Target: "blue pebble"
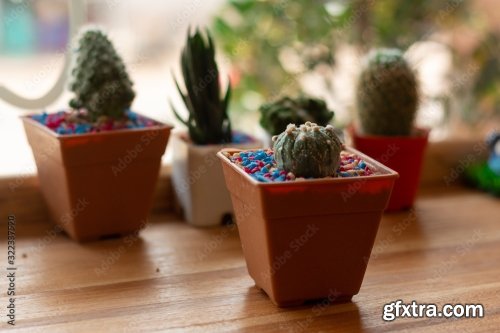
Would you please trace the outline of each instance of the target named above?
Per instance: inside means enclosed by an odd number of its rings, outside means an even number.
[[[268,155],[263,152],[258,152],[255,156],[256,159],[261,160],[262,160],[267,157],[267,156]]]
[[[269,180],[265,177],[261,175],[257,175],[256,178],[258,180],[262,182],[268,182]]]
[[[133,121],[136,121],[137,119],[137,114],[129,110],[128,109],[127,114],[128,118]]]
[[[263,167],[261,170],[262,174],[263,172],[264,174],[269,172],[269,171],[267,167]]]
[[[358,166],[360,169],[364,169],[366,166],[365,162],[363,161],[361,161],[358,165]]]
[[[340,172],[340,175],[343,177],[350,177],[350,174],[346,172]]]

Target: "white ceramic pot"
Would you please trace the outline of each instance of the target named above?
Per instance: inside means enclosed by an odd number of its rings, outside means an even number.
[[[171,143],[173,151],[172,174],[172,184],[177,200],[183,211],[185,220],[193,226],[202,227],[216,226],[221,224],[225,215],[234,213],[230,196],[226,187],[221,165],[216,156],[217,152],[224,148],[233,147],[239,149],[249,149],[263,147],[259,140],[244,144],[214,145],[196,145],[188,141],[186,133],[172,133]]]

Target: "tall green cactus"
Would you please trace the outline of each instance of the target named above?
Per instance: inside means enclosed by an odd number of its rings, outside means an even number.
[[[293,124],[289,124],[285,131],[279,135],[273,137],[275,157],[278,167],[292,173],[298,177],[307,177],[320,178],[330,176],[334,176],[340,163],[340,153],[342,149],[342,144],[331,125],[324,127],[318,125],[310,122],[307,122],[297,127]]]
[[[260,120],[260,125],[272,135],[276,135],[286,130],[288,124],[300,125],[308,121],[316,123],[322,126],[326,126],[334,116],[334,112],[329,110],[325,102],[320,99],[303,96],[292,98],[285,96],[276,101],[263,104],[259,110],[261,115]]]
[[[215,49],[213,41],[208,31],[206,40],[197,28],[192,36],[189,32],[187,40],[182,52],[181,64],[185,87],[187,92],[183,92],[175,80],[178,91],[181,96],[189,114],[187,119],[182,118],[171,103],[171,107],[177,119],[187,126],[191,140],[197,144],[213,144],[230,143],[232,139],[231,123],[228,114],[228,106],[231,94],[231,88],[229,84],[223,99],[221,95],[221,91],[218,67],[215,58]]]
[[[71,72],[72,78],[70,85],[70,90],[74,92],[75,96],[70,102],[70,107],[78,109],[83,108],[87,109],[92,120],[96,120],[100,116],[108,116],[116,119],[124,117],[126,111],[130,106],[135,96],[132,86],[133,84],[129,77],[124,64],[121,58],[117,53],[113,45],[104,33],[97,29],[84,31],[78,42],[78,47],[76,50],[76,62],[74,67]]]
[[[402,52],[397,49],[379,49],[370,53],[367,58],[358,82],[357,93],[357,107],[362,130],[366,134],[372,135],[401,136],[407,136],[411,134],[419,99],[417,80],[413,71],[405,60]]]

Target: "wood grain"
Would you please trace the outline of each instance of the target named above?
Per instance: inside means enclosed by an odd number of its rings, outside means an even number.
[[[12,212],[17,215],[17,317],[15,329],[20,332],[146,332],[157,331],[180,332],[221,332],[225,331],[268,332],[380,332],[405,330],[419,332],[492,332],[500,330],[500,201],[483,193],[457,187],[423,190],[413,211],[384,215],[361,291],[350,303],[323,306],[316,304],[289,309],[281,309],[274,306],[264,293],[256,289],[247,273],[235,226],[196,230],[170,214],[155,214],[140,237],[108,240],[83,245],[70,241],[64,234],[52,235],[51,228],[45,217],[30,217],[23,213],[21,204]],[[481,319],[397,319],[389,323],[382,320],[382,305],[399,299],[408,303],[414,300],[423,303],[482,303],[485,307],[485,317]],[[1,279],[0,331],[9,328],[5,323],[6,279]],[[0,242],[1,263],[6,263],[5,231],[1,231]],[[6,220],[2,212],[1,230],[6,229]]]
[[[36,219],[47,220],[49,215],[40,191],[38,179],[36,175],[30,174],[13,177],[0,177],[0,213],[7,214],[10,212],[16,212],[18,218],[31,220]],[[174,210],[174,196],[170,177],[171,167],[165,165],[161,168],[153,199],[152,213],[162,213]]]

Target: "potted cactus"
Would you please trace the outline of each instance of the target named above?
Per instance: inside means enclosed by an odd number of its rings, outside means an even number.
[[[183,211],[186,221],[195,226],[211,226],[220,225],[233,211],[229,194],[224,185],[224,181],[220,164],[216,163],[216,154],[222,147],[229,146],[244,148],[252,148],[260,146],[260,142],[245,134],[232,130],[228,109],[231,92],[231,88],[229,84],[223,98],[218,68],[215,58],[215,47],[208,30],[205,37],[198,28],[193,35],[188,31],[187,40],[182,52],[181,67],[186,92],[182,91],[176,80],[176,85],[188,112],[187,119],[183,118],[171,103],[171,106],[176,118],[188,128],[188,132],[174,133],[173,138],[173,152],[172,183],[179,204]]]
[[[222,163],[227,186],[231,194],[243,250],[249,273],[257,286],[265,291],[274,303],[280,306],[298,305],[308,300],[327,298],[337,301],[346,301],[359,292],[383,210],[387,204],[397,173],[389,169],[358,151],[343,146],[330,124],[326,127],[305,123],[298,128],[291,123],[281,135],[273,137],[273,149],[247,150],[226,149],[217,154]]]
[[[288,124],[302,124],[308,121],[315,123],[322,126],[326,126],[332,119],[334,115],[333,111],[329,110],[325,102],[321,99],[304,96],[293,98],[286,96],[275,101],[263,104],[259,109],[260,113],[260,124],[265,132],[262,136],[263,140],[267,147],[271,146],[271,137],[284,131]]]
[[[130,78],[120,57],[107,37],[101,30],[86,30],[80,36],[76,50],[77,59],[72,72],[71,91],[75,93],[68,110],[50,114],[42,113],[23,117],[24,127],[36,161],[41,190],[53,219],[60,229],[77,241],[95,240],[107,236],[134,233],[140,229],[147,217],[152,201],[153,192],[159,173],[161,159],[166,147],[171,127],[128,110],[135,96]]]
[[[379,49],[369,53],[359,79],[357,90],[357,106],[360,128],[351,127],[351,134],[354,146],[361,151],[385,164],[399,173],[400,177],[395,184],[392,196],[387,210],[398,210],[410,208],[413,204],[418,187],[424,154],[428,139],[428,130],[416,128],[413,124],[419,101],[419,93],[418,84],[415,74],[406,61],[401,51],[396,49]]]

